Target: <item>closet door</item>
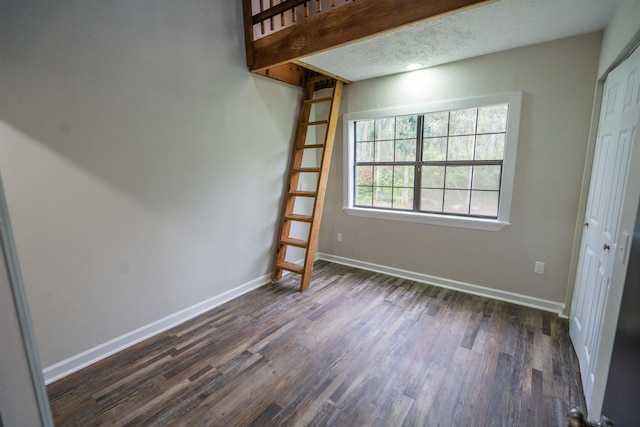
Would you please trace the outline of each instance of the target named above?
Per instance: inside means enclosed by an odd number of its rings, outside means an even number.
[[[589,193],[585,216],[584,227],[571,311],[570,333],[579,361],[586,401],[590,399],[593,388],[597,353],[600,343],[601,331],[617,245],[621,209],[628,173],[631,148],[639,113],[640,59],[639,49],[633,55],[609,74],[605,83]]]

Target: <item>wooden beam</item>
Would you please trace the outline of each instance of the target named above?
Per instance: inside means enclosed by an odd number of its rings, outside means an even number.
[[[247,65],[254,71],[261,70],[277,65],[294,61],[300,58],[365,39],[420,22],[492,2],[497,0],[357,0],[357,1],[318,15],[259,39],[253,43],[254,53],[253,63],[247,58]]]
[[[294,63],[300,66],[309,70],[328,77],[331,77],[337,80],[341,81],[345,84],[349,85],[353,83],[353,82],[349,80],[330,72],[314,66],[310,64],[305,63],[301,61],[294,61]]]
[[[303,88],[306,75],[306,69],[298,64],[292,63],[286,63],[271,67],[267,69],[252,72],[277,80],[292,84]]]
[[[252,4],[251,0],[242,0],[243,14],[244,30],[245,46],[246,60],[248,65],[254,62],[254,50],[252,41],[254,37],[253,31],[252,14]]]

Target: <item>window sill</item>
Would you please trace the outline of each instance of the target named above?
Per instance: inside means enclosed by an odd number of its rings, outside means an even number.
[[[489,231],[498,231],[510,225],[509,222],[488,219],[455,217],[444,216],[429,214],[400,211],[394,212],[375,209],[348,207],[342,208],[350,215],[354,216],[378,219],[408,222],[441,226]]]

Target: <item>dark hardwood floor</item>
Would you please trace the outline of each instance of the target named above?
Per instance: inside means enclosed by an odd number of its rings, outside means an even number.
[[[566,413],[573,407],[585,408],[577,361],[568,337],[568,323],[554,314],[325,262],[317,262],[311,286],[305,293],[297,293],[298,277],[291,274],[276,284],[260,288],[170,330],[50,385],[48,390],[56,426],[123,425],[154,426],[176,425],[193,426],[530,426],[566,426]]]

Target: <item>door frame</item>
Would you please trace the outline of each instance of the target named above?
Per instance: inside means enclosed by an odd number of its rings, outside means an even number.
[[[0,256],[5,264],[9,282],[10,292],[12,296],[23,345],[23,349],[18,349],[18,354],[21,350],[27,363],[31,381],[29,386],[33,391],[41,424],[45,427],[54,427],[40,361],[30,316],[20,268],[3,185],[0,176],[0,238],[1,252]]]
[[[626,275],[627,262],[621,263],[621,256],[620,251],[614,257],[610,288],[604,310],[600,344],[593,355],[596,359],[595,376],[594,384],[590,399],[586,402],[589,419],[600,419],[611,358],[613,350],[613,345]],[[640,32],[638,32],[628,44],[616,62],[612,64],[598,81],[596,86],[588,144],[582,183],[578,214],[575,231],[565,305],[565,311],[563,315],[570,318],[569,310],[572,302],[583,233],[583,225],[589,192],[601,106],[603,98],[604,83],[610,72],[627,59],[636,49],[640,49]],[[635,223],[635,217],[640,196],[640,168],[629,167],[627,182],[621,209],[621,219],[618,230],[619,236],[624,230],[632,234]],[[640,115],[631,149],[630,158],[631,165],[640,164]],[[623,249],[624,241],[617,249]],[[627,259],[629,254],[627,249],[626,254]]]

